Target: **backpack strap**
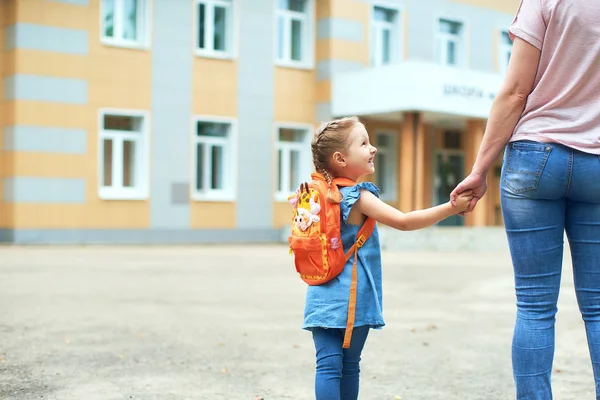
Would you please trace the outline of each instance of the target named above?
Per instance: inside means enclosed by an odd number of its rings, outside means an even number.
[[[348,317],[344,337],[343,348],[349,348],[355,320],[357,289],[357,257],[358,249],[361,248],[368,239],[375,228],[376,222],[373,218],[368,217],[359,230],[357,234],[357,239],[356,241],[346,254],[346,261],[348,261],[351,256],[354,255],[352,274],[352,279],[350,289],[350,293],[348,305]]]

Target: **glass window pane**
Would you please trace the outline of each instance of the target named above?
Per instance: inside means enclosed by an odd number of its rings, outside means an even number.
[[[112,167],[113,141],[110,139],[104,139],[103,142],[103,186],[108,187],[112,186],[112,172],[113,168]]]
[[[125,10],[123,25],[123,38],[129,40],[138,40],[138,23],[137,25],[139,9],[138,8],[138,0],[124,0]]]
[[[381,193],[385,193],[389,190],[387,187],[387,179],[388,181],[387,175],[389,172],[386,167],[387,167],[386,162],[387,164],[386,155],[379,153],[375,157],[375,170],[377,185]]]
[[[103,28],[104,36],[112,38],[114,35],[114,0],[102,0],[103,20]]]
[[[379,134],[376,139],[377,141],[377,147],[385,148],[389,148],[390,144],[390,139],[388,135],[384,134]]]
[[[391,31],[388,29],[384,29],[382,32],[382,63],[385,64],[389,64],[391,61]]]
[[[456,63],[456,45],[454,41],[448,41],[447,44],[447,63],[450,65],[455,65]]]
[[[199,26],[198,39],[198,47],[202,49],[206,48],[205,47],[205,37],[206,25],[205,21],[206,13],[205,5],[201,3],[198,6],[198,22]]]
[[[214,50],[226,51],[226,8],[222,7],[214,7],[214,41],[213,45]]]
[[[201,191],[204,189],[204,170],[205,166],[204,165],[205,161],[204,156],[204,144],[198,143],[196,147],[197,164],[196,167],[196,190]]]
[[[377,21],[394,22],[395,18],[396,11],[394,10],[388,9],[381,7],[374,7],[374,19]]]
[[[278,16],[277,21],[277,55],[279,59],[283,59],[284,57],[284,37],[285,21],[283,17],[282,16]]]
[[[290,11],[303,12],[305,11],[306,1],[307,0],[289,0],[287,1],[288,5],[288,8]]]
[[[279,128],[279,141],[284,142],[302,142],[305,136],[306,131],[301,129],[297,129]]]
[[[212,146],[211,151],[211,189],[219,190],[223,190],[224,166],[224,152],[222,146]]]
[[[229,124],[225,123],[200,122],[199,122],[197,124],[197,132],[198,136],[221,137],[227,137],[229,128]]]
[[[291,191],[295,188],[299,187],[301,180],[300,156],[300,152],[296,150],[292,150],[290,153],[290,180],[289,180],[291,187],[289,188],[283,188],[286,190]]]
[[[136,142],[128,140],[123,142],[123,187],[135,187],[136,184],[135,179],[135,154]]]
[[[277,168],[278,174],[278,183],[277,190],[281,192],[282,190],[283,192],[283,172],[282,167],[283,169],[283,150],[279,150],[278,153],[278,170]]]
[[[116,115],[104,115],[103,124],[103,128],[106,130],[133,131],[139,131],[141,123],[141,118],[137,117],[126,116]]]
[[[451,34],[458,35],[460,32],[462,24],[454,21],[445,20],[441,19],[440,22],[439,26],[440,28],[440,32],[445,33],[449,33]]]
[[[303,26],[302,22],[298,20],[292,19],[291,24],[291,59],[297,61],[302,61],[302,36]]]
[[[288,9],[289,5],[289,0],[279,0],[278,5],[279,5],[279,9],[286,10]]]

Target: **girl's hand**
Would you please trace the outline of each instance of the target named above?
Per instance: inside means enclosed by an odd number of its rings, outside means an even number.
[[[477,203],[485,194],[487,187],[486,178],[486,174],[479,174],[473,172],[463,180],[452,192],[450,196],[451,201],[453,206],[457,206],[456,202],[458,197],[461,192],[472,191],[473,195],[468,208],[460,213],[468,212],[472,212],[475,207]]]
[[[465,212],[468,209],[471,202],[474,196],[473,197],[473,192],[472,190],[468,190],[466,191],[461,193],[457,195],[452,203],[455,209],[457,214]]]

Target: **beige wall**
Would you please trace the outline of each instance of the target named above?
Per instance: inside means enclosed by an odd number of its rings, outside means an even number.
[[[462,3],[477,6],[511,14],[515,14],[519,6],[520,0],[450,0],[458,3]]]

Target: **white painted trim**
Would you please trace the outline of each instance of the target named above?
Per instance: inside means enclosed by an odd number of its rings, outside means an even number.
[[[311,70],[315,68],[315,46],[317,34],[317,28],[315,11],[315,0],[306,0],[306,33],[304,39],[306,43],[303,42],[304,52],[302,61],[295,61],[290,58],[279,59],[278,52],[278,21],[280,13],[289,14],[300,14],[299,12],[283,11],[279,10],[279,0],[272,0],[275,8],[273,25],[274,31],[273,39],[274,57],[274,62],[275,66],[299,69],[306,69]],[[284,53],[286,53],[285,49],[289,46],[290,39],[287,34],[284,37]]]
[[[237,196],[238,176],[238,122],[236,118],[210,115],[193,115],[191,121],[191,133],[190,138],[191,144],[190,148],[191,152],[191,160],[190,167],[192,179],[190,181],[190,198],[194,201],[227,202],[231,202],[235,201]],[[198,122],[219,123],[224,123],[230,125],[228,141],[229,143],[229,151],[226,151],[225,164],[224,166],[226,175],[224,181],[226,189],[219,191],[209,191],[205,193],[201,193],[196,190],[197,157],[196,144],[198,144],[196,127]]]
[[[100,22],[99,27],[100,33],[99,31],[100,42],[107,47],[112,47],[125,48],[137,50],[148,50],[151,48],[152,26],[153,8],[151,0],[137,0],[143,3],[143,18],[142,38],[138,41],[127,41],[117,38],[110,38],[105,36],[103,27],[104,22],[103,19],[104,15],[103,10],[103,1],[99,0],[99,14]],[[115,0],[115,11],[120,1],[122,0]],[[114,23],[116,27],[116,22],[114,22]]]
[[[314,169],[312,162],[312,157],[310,145],[313,137],[315,126],[310,124],[293,122],[275,122],[273,126],[274,137],[273,142],[273,162],[275,174],[274,173],[273,186],[274,200],[280,202],[286,202],[288,196],[294,192],[282,192],[278,191],[278,176],[280,172],[277,164],[278,156],[278,152],[281,146],[279,142],[279,129],[293,129],[306,130],[307,132],[304,141],[297,146],[286,146],[285,143],[283,147],[306,147],[306,154],[301,156],[301,161],[305,161],[303,166],[308,174],[305,179],[310,181],[310,173],[312,173]]]
[[[441,14],[435,13],[433,27],[434,33],[433,48],[434,62],[447,67],[468,69],[470,66],[470,35],[469,26],[463,18],[445,14]],[[446,20],[462,24],[462,40],[464,56],[464,59],[456,65],[440,64],[438,52],[438,44],[439,26],[440,20]]]
[[[391,64],[402,62],[404,58],[404,35],[405,29],[404,25],[405,21],[404,14],[405,16],[405,6],[401,4],[395,3],[388,0],[372,0],[369,10],[369,23],[367,29],[367,40],[369,44],[369,66],[376,67],[372,62],[372,48],[373,44],[372,39],[372,33],[374,17],[374,8],[379,7],[397,11],[397,19],[395,23],[396,34],[393,40],[395,42],[395,49],[391,50],[392,59],[390,63]],[[385,66],[390,64],[381,64]]]
[[[98,157],[97,164],[97,183],[98,197],[103,200],[149,200],[150,176],[150,164],[151,138],[149,133],[151,124],[150,112],[146,110],[134,109],[108,108],[100,108],[98,111],[98,130],[97,139],[98,149],[97,153]],[[107,114],[111,115],[128,116],[142,119],[142,145],[140,151],[142,156],[142,160],[136,160],[139,164],[139,177],[140,187],[132,188],[107,188],[102,186],[103,182],[104,167],[103,142],[104,135],[103,118]],[[127,131],[122,132],[127,136]]]

